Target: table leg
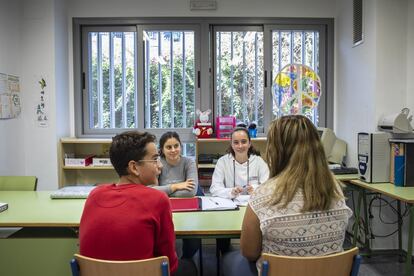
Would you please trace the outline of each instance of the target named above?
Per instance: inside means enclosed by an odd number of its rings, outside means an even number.
[[[353,206],[355,207],[355,222],[353,228],[353,246],[355,247],[357,244],[359,228],[360,218],[360,210],[362,198],[362,193],[361,189],[357,189],[358,193],[358,195],[357,206]]]
[[[365,236],[365,247],[369,255],[371,252],[370,243],[369,222],[368,209],[366,197],[366,193],[365,189],[363,190],[362,191],[362,198],[364,209],[364,224],[365,232],[364,230]]]
[[[409,224],[408,246],[407,252],[406,265],[406,276],[411,276],[412,266],[412,258],[413,244],[414,224],[414,206],[411,204],[409,204],[410,219]]]
[[[402,251],[403,253],[402,244],[402,225],[401,208],[401,203],[398,199],[397,203],[398,221],[398,248],[400,253],[399,262],[403,262],[403,256]]]

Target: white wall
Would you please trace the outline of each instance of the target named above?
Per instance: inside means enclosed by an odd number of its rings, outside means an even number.
[[[335,9],[335,2],[326,0],[311,0],[313,1],[301,0],[286,1],[278,0],[258,0],[254,1],[248,0],[217,0],[218,7],[216,11],[190,11],[189,6],[189,0],[120,0],[116,1],[108,0],[72,0],[70,4],[70,16],[79,17],[109,17],[131,17],[144,16],[149,17],[165,16],[169,17],[182,16],[214,16],[237,17],[241,16],[260,17],[333,17]]]
[[[336,31],[337,43],[335,65],[336,63],[336,84],[335,95],[336,99],[335,122],[336,134],[348,142],[348,165],[357,166],[357,149],[356,140],[358,131],[372,132],[377,130],[377,122],[382,115],[396,113],[406,106],[413,107],[412,98],[409,87],[413,87],[412,75],[407,74],[405,70],[411,66],[409,56],[413,57],[413,36],[408,34],[414,30],[413,21],[408,15],[414,13],[413,0],[407,0],[390,1],[386,0],[364,0],[364,43],[356,47],[352,47],[352,3],[338,0],[337,4],[338,16],[336,22]],[[378,235],[392,233],[398,225],[385,225],[379,219],[378,208],[373,208],[374,219],[372,219],[374,233]],[[397,235],[385,239],[377,238],[372,241],[373,248],[398,248]],[[395,214],[388,208],[383,208],[381,215],[385,221],[391,222],[396,220]],[[404,219],[403,248],[407,246],[408,219]],[[389,201],[393,200],[385,197]]]
[[[360,46],[352,47],[352,3],[347,1],[337,1],[336,35],[337,41],[335,64],[335,131],[337,135],[348,143],[347,165],[352,166],[357,166],[357,132],[373,132],[377,130],[377,123],[382,115],[396,113],[408,105],[407,98],[407,86],[405,70],[407,66],[406,58],[407,54],[407,22],[408,14],[406,8],[407,0],[390,1],[386,0],[365,0],[364,5],[363,19],[364,31],[364,41]]]
[[[411,112],[414,113],[414,65],[413,67],[414,61],[414,16],[407,16],[407,27],[406,38],[407,42],[406,51],[407,51],[406,58],[406,76],[407,86],[406,84],[407,90],[407,107],[410,108]],[[407,14],[412,15],[414,14],[414,0],[409,0],[407,7]]]
[[[20,55],[21,35],[21,5],[20,1],[16,1],[0,0],[0,73],[4,73],[19,76],[21,77],[21,59]],[[6,120],[0,120],[0,175],[25,175],[24,156],[24,143],[23,120],[21,114],[18,118]],[[26,103],[23,97],[26,91],[21,91],[21,103],[24,107]]]

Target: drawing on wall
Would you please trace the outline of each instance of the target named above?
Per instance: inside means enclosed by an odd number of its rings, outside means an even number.
[[[20,93],[20,84],[18,76],[8,75],[0,72],[0,119],[11,119],[15,118],[19,116],[21,112]]]
[[[46,103],[45,99],[46,97],[45,93],[46,81],[42,77],[41,80],[37,82],[39,83],[41,89],[40,94],[39,101],[36,107],[36,119],[38,123],[38,126],[43,127],[47,127],[48,125],[48,117],[46,109]]]

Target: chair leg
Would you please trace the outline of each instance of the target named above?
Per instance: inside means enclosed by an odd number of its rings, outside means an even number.
[[[354,258],[351,272],[351,276],[357,276],[359,272],[360,265],[362,258],[360,255],[356,255]]]
[[[161,265],[162,276],[168,276],[169,274],[168,267],[168,263],[164,261]]]
[[[269,265],[268,261],[263,261],[262,263],[261,272],[260,276],[266,276],[268,275]]]
[[[199,274],[201,276],[203,276],[203,261],[202,254],[203,256],[202,249],[202,242],[200,242],[199,253],[199,271],[200,269]]]
[[[76,259],[72,259],[70,262],[71,269],[72,273],[72,276],[79,276],[79,267],[77,262]]]

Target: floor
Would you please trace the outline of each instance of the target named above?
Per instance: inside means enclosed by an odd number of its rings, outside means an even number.
[[[398,257],[390,256],[375,256],[370,258],[366,257],[363,258],[358,276],[391,276],[404,275],[405,263],[398,262]],[[216,263],[215,244],[215,240],[203,240],[203,268],[204,276],[216,276]],[[233,240],[231,245],[235,248],[239,247],[238,246],[238,240]],[[181,241],[177,239],[177,251],[180,251],[181,245]],[[198,253],[193,258],[194,262],[198,265]],[[192,273],[186,274],[190,276]],[[414,276],[414,272],[411,274]]]

